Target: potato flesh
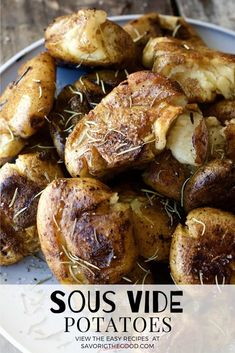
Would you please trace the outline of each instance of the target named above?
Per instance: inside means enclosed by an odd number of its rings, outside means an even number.
[[[152,68],[153,72],[158,72],[178,82],[188,98],[190,102],[210,102],[214,100],[217,95],[221,95],[227,99],[232,99],[235,95],[234,91],[235,85],[235,56],[231,54],[226,54],[214,51],[201,45],[187,44],[187,41],[163,37],[150,39],[143,52],[143,63],[145,67]]]
[[[195,166],[200,165],[196,162],[197,156],[197,147],[193,143],[193,138],[196,132],[196,130],[199,125],[203,120],[203,117],[198,112],[193,112],[193,123],[190,117],[190,113],[186,113],[178,117],[174,125],[170,130],[167,137],[167,148],[171,150],[172,154],[180,163]]]
[[[107,14],[101,10],[86,9],[70,15],[57,18],[47,29],[45,33],[46,42],[45,44],[51,55],[65,62],[76,64],[81,64],[89,66],[104,66],[127,67],[131,62],[135,60],[135,47],[130,36],[119,26],[115,23],[107,20]]]

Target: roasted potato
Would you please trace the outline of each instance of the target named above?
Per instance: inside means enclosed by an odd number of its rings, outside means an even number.
[[[156,156],[154,161],[147,167],[143,174],[143,178],[144,182],[156,191],[164,196],[175,200],[180,201],[181,196],[181,192],[183,184],[187,178],[190,174],[190,170],[184,165],[179,162],[174,158],[169,150],[167,150],[162,153]]]
[[[44,52],[31,59],[21,66],[19,70],[19,78],[8,86],[0,99],[0,104],[3,104],[0,114],[0,120],[4,120],[8,125],[9,128],[16,137],[27,138],[34,134],[46,121],[45,116],[48,115],[53,105],[55,89],[55,76],[56,72],[54,60],[52,58],[47,52]]]
[[[54,161],[45,159],[45,154],[35,153],[21,155],[17,158],[15,164],[6,163],[0,170],[0,191],[1,195],[0,214],[0,265],[10,265],[20,260],[27,255],[35,253],[39,248],[39,241],[36,226],[36,215],[38,202],[40,193],[47,184],[55,178],[63,175],[58,164]]]
[[[235,118],[226,123],[226,125],[223,129],[223,136],[225,137],[226,143],[225,151],[226,157],[230,159],[235,163]]]
[[[129,203],[133,213],[134,234],[136,239],[139,254],[144,260],[147,263],[154,261],[164,261],[169,259],[169,252],[172,234],[181,217],[181,211],[176,202],[165,198],[152,190],[148,189],[138,176],[134,176],[134,173],[125,173],[119,177],[112,189],[118,191],[119,199],[122,202]]]
[[[177,284],[213,284],[224,283],[229,284],[234,275],[235,267],[235,215],[227,212],[212,208],[199,208],[192,211],[188,214],[185,226],[179,224],[174,233],[170,253],[170,263],[172,276]]]
[[[205,161],[207,156],[208,150],[208,143],[209,139],[207,126],[204,118],[199,112],[190,110],[179,116],[172,127],[169,131],[167,137],[167,142],[166,146],[171,152],[175,159],[177,159],[180,163],[189,165],[194,166],[198,166],[202,165]]]
[[[144,48],[144,47],[151,38],[162,37],[166,36],[171,37],[182,39],[185,41],[199,45],[205,45],[203,41],[199,36],[193,27],[188,23],[181,17],[161,15],[157,13],[150,13],[142,16],[127,23],[123,28],[128,32],[139,49],[140,53]]]
[[[90,178],[72,178],[55,180],[43,192],[39,201],[37,220],[37,225],[40,238],[41,246],[49,266],[59,281],[63,283],[119,283],[123,277],[133,269],[137,258],[137,249],[133,232],[131,207],[127,204],[118,201],[118,195],[112,192],[108,187],[97,180]]]
[[[163,15],[159,14],[159,23],[164,36],[176,38],[182,40],[183,40],[187,43],[196,46],[205,46],[205,43],[193,26],[191,26],[188,22],[187,23],[183,17],[173,16]]]
[[[56,100],[55,105],[52,111],[49,116],[49,120],[50,122],[49,126],[51,135],[58,154],[63,161],[64,159],[64,153],[65,143],[67,138],[72,131],[77,122],[94,107],[94,105],[99,103],[102,98],[104,97],[104,93],[101,87],[85,78],[82,78],[72,84],[65,87],[63,89],[58,96]]]
[[[88,73],[83,77],[94,83],[101,86],[103,94],[105,95],[108,93],[115,87],[127,78],[128,74],[127,70],[119,70],[113,71],[115,70],[102,69],[98,69],[96,70]]]
[[[133,216],[134,232],[140,255],[148,261],[161,261],[169,259],[170,243],[171,245],[172,236],[180,216],[176,203],[164,198],[158,198],[154,193],[147,189],[146,193],[149,197],[143,196],[138,196],[133,199],[130,204],[133,212]]]
[[[230,100],[222,99],[217,102],[213,102],[212,104],[204,106],[201,107],[204,116],[208,117],[212,116],[216,117],[223,125],[226,121],[229,121],[233,119],[235,119],[235,100]]]
[[[158,38],[150,39],[144,50],[143,57],[143,63],[145,67],[150,68],[155,72],[162,74],[178,82],[188,98],[190,102],[199,103],[211,102],[215,99],[217,95],[221,95],[227,99],[235,99],[235,55],[222,53],[202,46],[196,47],[190,44],[186,44],[181,40],[173,38]]]
[[[128,33],[115,23],[108,20],[105,12],[101,10],[89,9],[82,9],[75,13],[59,17],[46,29],[45,36],[45,45],[51,55],[61,61],[78,65],[82,64],[88,66],[113,66],[117,68],[124,68],[129,66],[135,59],[135,46],[131,38]]]
[[[187,212],[196,208],[207,206],[219,208],[227,210],[235,210],[235,165],[231,160],[225,159],[224,160],[216,159],[211,161],[199,168],[186,184],[183,195],[184,203],[184,207]]]
[[[187,101],[184,95],[177,85],[163,76],[146,71],[142,71],[129,75],[127,81],[124,81],[109,94],[86,116],[77,124],[72,133],[68,137],[65,148],[65,161],[67,169],[72,176],[88,176],[90,175],[99,177],[132,167],[140,167],[153,160],[156,154],[162,151],[166,145],[166,136],[170,127],[180,114],[182,114]]]
[[[9,161],[13,158],[22,150],[25,145],[25,140],[19,137],[14,136],[13,132],[11,130],[8,125],[8,124],[5,120],[1,119],[0,120],[0,166]]]
[[[137,48],[137,55],[139,55],[139,60],[141,61],[142,52],[145,46],[150,38],[161,37],[162,35],[162,31],[160,27],[159,20],[159,14],[157,13],[150,13],[142,16],[136,19],[132,20],[123,26],[124,30],[130,35]]]

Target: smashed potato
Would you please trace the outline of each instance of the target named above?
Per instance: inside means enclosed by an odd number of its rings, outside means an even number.
[[[235,210],[235,165],[231,160],[225,159],[223,160],[219,159],[215,159],[199,168],[189,180],[185,186],[183,195],[184,203],[184,207],[187,212],[196,208],[207,206],[230,210]]]
[[[230,159],[235,163],[235,118],[226,123],[226,125],[223,129],[223,136],[225,137],[226,143],[225,151],[226,157]]]
[[[52,138],[58,154],[63,161],[64,159],[64,151],[66,139],[73,130],[73,129],[80,119],[92,109],[94,104],[98,104],[104,96],[104,92],[102,91],[101,87],[85,78],[82,78],[72,84],[65,87],[63,89],[58,96],[56,100],[55,105],[52,111],[49,116],[50,124],[49,123],[50,133]]]
[[[37,217],[37,225],[40,238],[41,246],[49,266],[59,281],[63,283],[119,283],[123,277],[133,269],[137,258],[137,251],[133,231],[131,210],[129,205],[118,201],[117,194],[112,192],[108,187],[97,180],[90,178],[76,178],[72,179],[60,179],[53,182],[45,189],[40,198]]]
[[[229,284],[234,276],[235,264],[235,216],[231,213],[211,208],[199,208],[192,211],[188,214],[185,226],[179,224],[173,235],[170,256],[170,263],[172,276],[177,284],[215,284],[222,283]]]
[[[211,104],[210,105],[202,106],[202,111],[204,116],[208,117],[212,116],[216,117],[223,125],[226,121],[230,121],[231,119],[235,119],[235,100],[229,100],[223,99],[219,101]]]
[[[123,82],[104,98],[89,114],[79,121],[72,133],[68,137],[65,148],[65,161],[67,169],[72,176],[88,176],[90,175],[100,177],[109,173],[129,168],[142,166],[154,159],[155,155],[164,149],[166,145],[166,136],[169,129],[172,124],[183,111],[184,107],[187,103],[186,98],[178,86],[163,76],[147,71],[142,71],[129,75],[127,81]]]
[[[153,72],[160,73],[178,82],[188,98],[190,102],[210,102],[214,100],[217,95],[221,95],[227,99],[235,99],[235,55],[218,52],[203,46],[197,48],[178,39],[162,37],[150,39],[144,50],[143,57],[143,63],[145,67],[152,68]]]
[[[59,166],[55,161],[46,159],[39,153],[23,154],[17,158],[15,164],[6,163],[0,170],[0,191],[1,195],[0,214],[0,265],[9,265],[19,261],[26,256],[34,253],[40,249],[39,242],[36,226],[36,220],[37,206],[40,194],[44,187],[54,178],[63,176]]]
[[[46,121],[45,116],[48,115],[53,105],[55,89],[56,70],[53,58],[47,53],[47,52],[43,52],[22,65],[19,70],[19,78],[10,84],[8,86],[0,99],[1,108],[0,115],[0,120],[4,120],[7,124],[13,135],[23,138],[27,138],[34,134]]]
[[[45,35],[45,45],[51,55],[56,58],[64,62],[68,62],[76,65],[81,64],[89,66],[114,66],[118,68],[128,67],[135,59],[135,47],[133,42],[128,33],[115,23],[108,20],[105,12],[101,10],[89,9],[83,9],[75,13],[65,16],[58,17],[46,30]]]
[[[138,196],[133,199],[130,204],[133,212],[133,217],[134,231],[140,255],[148,261],[159,261],[168,260],[172,235],[175,229],[177,220],[180,216],[175,202],[171,203],[169,200],[157,198],[152,191],[147,191],[148,197],[144,197]]]
[[[189,171],[187,167],[179,162],[174,158],[169,150],[167,150],[162,153],[156,156],[154,161],[147,167],[143,174],[143,178],[144,182],[156,191],[164,196],[175,200],[180,201],[181,196],[181,192],[183,184],[189,175]]]
[[[188,23],[181,17],[171,16],[162,15],[157,13],[150,13],[144,15],[125,24],[123,28],[129,33],[133,40],[138,47],[140,54],[144,47],[151,38],[162,37],[166,36],[169,37],[173,37],[181,39],[185,41],[199,45],[205,45],[203,41],[199,36],[193,27]]]

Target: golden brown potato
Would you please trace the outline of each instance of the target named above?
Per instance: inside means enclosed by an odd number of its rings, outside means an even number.
[[[216,97],[216,95],[221,95],[227,99],[234,99],[235,95],[235,55],[222,53],[202,46],[196,47],[190,44],[186,44],[180,39],[162,37],[164,38],[158,38],[150,39],[144,50],[143,57],[143,63],[145,67],[152,68],[153,72],[160,73],[178,82],[188,98],[190,102],[212,102]]]
[[[25,141],[21,138],[15,136],[9,127],[6,121],[2,119],[0,119],[0,166],[9,161],[17,155],[23,148],[25,144]]]
[[[149,39],[159,37],[163,37],[165,36],[178,38],[188,42],[193,43],[199,45],[205,45],[202,39],[198,35],[194,28],[181,17],[161,15],[157,13],[149,13],[127,23],[123,28],[128,32],[139,49],[140,53],[143,50]]]
[[[205,42],[202,39],[198,34],[194,27],[192,26],[182,17],[163,15],[159,14],[159,22],[164,36],[176,38],[183,40],[187,43],[196,46],[205,46]]]
[[[121,281],[120,284],[130,285],[131,284],[135,285],[137,284],[139,285],[144,284],[148,285],[149,284],[154,284],[154,280],[152,272],[149,263],[146,263],[143,258],[138,258],[138,260],[135,264],[133,269],[127,275],[123,276]]]
[[[103,10],[87,9],[82,9],[75,13],[65,16],[58,17],[46,30],[45,35],[45,45],[51,55],[56,58],[65,62],[76,64],[81,64],[89,66],[114,66],[117,68],[126,67],[132,63],[135,59],[135,47],[131,38],[120,26],[113,22],[107,20],[107,15]]]
[[[49,116],[50,123],[49,126],[51,135],[58,154],[63,161],[64,159],[64,151],[66,139],[73,130],[74,127],[81,118],[93,108],[96,103],[97,105],[105,95],[101,87],[85,78],[81,78],[81,79],[75,82],[71,85],[65,86],[58,96],[56,100],[55,105],[52,111]]]
[[[187,212],[195,208],[207,206],[230,210],[235,210],[235,167],[233,161],[226,159],[223,160],[215,159],[200,167],[190,179],[185,186],[183,195],[184,199],[184,207]]]
[[[223,124],[227,121],[232,120],[230,119],[235,119],[235,100],[229,100],[223,99],[215,103],[202,107],[203,115],[207,117],[213,116],[215,117]]]
[[[167,150],[155,157],[155,159],[146,169],[143,174],[143,178],[144,182],[156,191],[161,194],[169,198],[171,198],[180,202],[181,192],[183,184],[189,175],[189,171],[187,167],[179,162],[174,158],[169,150]]]
[[[167,137],[167,142],[166,146],[171,152],[175,159],[177,159],[180,163],[189,165],[194,166],[198,166],[202,165],[205,161],[207,156],[208,150],[208,129],[205,120],[199,111],[187,111],[186,109],[186,112],[178,117],[173,126],[169,131]]]
[[[234,275],[235,265],[235,215],[221,210],[210,208],[199,208],[192,211],[188,214],[185,226],[179,224],[173,235],[170,256],[170,263],[172,275],[177,284],[213,284],[224,283],[229,284]]]
[[[118,195],[112,192],[107,186],[92,178],[57,179],[45,189],[40,198],[37,217],[37,224],[42,248],[49,266],[59,281],[63,283],[119,283],[124,276],[131,271],[137,258],[137,250],[133,233],[131,209],[129,205],[118,201]]]
[[[146,71],[142,71],[129,75],[127,81],[124,81],[109,94],[86,116],[78,123],[73,131],[67,139],[65,150],[65,160],[67,169],[72,176],[87,176],[91,175],[100,177],[111,173],[129,168],[142,166],[154,159],[155,155],[164,149],[166,144],[166,136],[169,129],[172,124],[182,112],[186,103],[186,99],[184,95],[177,85],[163,76]]]
[[[8,86],[0,100],[1,104],[5,102],[0,113],[0,120],[4,120],[8,125],[13,134],[18,137],[27,138],[34,134],[46,121],[45,116],[48,115],[52,107],[54,99],[55,85],[55,64],[53,58],[47,53],[45,52],[38,55],[21,66],[19,70],[19,78]]]
[[[159,20],[159,14],[157,13],[150,13],[142,16],[136,19],[132,20],[123,26],[124,30],[130,35],[133,41],[136,45],[138,51],[137,52],[140,57],[140,61],[141,59],[142,51],[144,47],[147,43],[150,38],[161,37],[162,35],[162,31],[160,27]]]
[[[158,198],[151,190],[146,192],[147,196],[138,196],[133,199],[130,204],[133,212],[133,220],[135,237],[137,241],[137,245],[139,250],[139,254],[148,262],[153,261],[159,261],[168,260],[172,235],[175,229],[178,220],[179,222],[179,211],[178,213],[176,202],[172,202],[168,199]]]
[[[235,118],[234,118],[227,123],[223,130],[223,134],[225,138],[226,142],[225,153],[227,158],[231,159],[235,164]]]
[[[55,178],[63,175],[58,164],[54,161],[49,160],[39,153],[32,153],[19,156],[14,164],[7,163],[0,169],[0,191],[1,195],[0,214],[0,265],[10,265],[22,259],[22,258],[39,250],[39,241],[36,226],[36,220],[37,206],[40,193],[47,184]]]

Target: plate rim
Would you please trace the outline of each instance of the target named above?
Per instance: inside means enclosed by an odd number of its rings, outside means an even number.
[[[44,44],[44,39],[42,38],[32,43],[18,52],[10,58],[4,63],[0,67],[0,75],[1,75],[19,60],[23,57],[39,47]],[[193,19],[185,17],[186,21],[193,25],[198,25],[202,27],[214,30],[231,36],[235,38],[235,31],[231,30],[215,24],[209,23],[205,21]],[[23,353],[30,353],[28,349],[19,342],[8,332],[0,325],[0,334],[11,343],[14,347],[18,349]],[[132,14],[130,15],[108,16],[109,20],[118,21],[127,20],[125,21],[136,19],[143,14]]]
[[[29,53],[40,46],[44,43],[44,38],[42,38],[32,43],[15,54],[4,63],[0,66],[0,75],[2,74],[11,66],[22,57]],[[186,21],[193,25],[197,25],[223,33],[231,36],[235,38],[235,31],[231,30],[215,24],[209,23],[205,21],[199,20],[194,19],[185,17]],[[129,14],[131,15],[109,16],[108,17],[109,19],[113,21],[119,21],[126,20],[126,21],[135,19],[143,15],[141,14]],[[165,15],[168,16],[172,16],[170,15]]]

